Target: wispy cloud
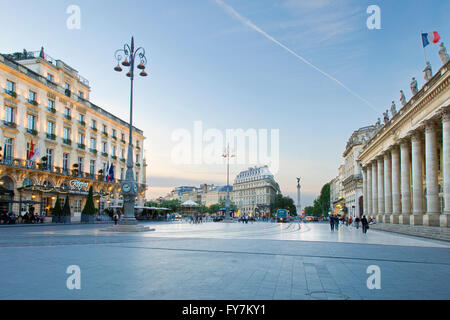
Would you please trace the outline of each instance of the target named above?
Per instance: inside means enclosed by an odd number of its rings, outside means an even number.
[[[267,33],[248,19],[244,17],[239,13],[232,7],[221,0],[215,0],[217,4],[223,8],[231,15],[245,25],[264,36],[266,38],[279,46],[285,50],[290,53],[304,63],[331,80],[336,83],[343,88],[352,95],[357,98],[363,102],[376,112],[377,112],[376,108],[368,101],[355,92],[340,81],[309,61]]]

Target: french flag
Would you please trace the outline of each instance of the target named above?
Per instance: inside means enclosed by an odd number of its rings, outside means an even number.
[[[435,43],[434,44],[438,43],[440,39],[440,35],[435,31],[428,33],[422,33],[422,38],[423,46],[424,48],[431,43]]]

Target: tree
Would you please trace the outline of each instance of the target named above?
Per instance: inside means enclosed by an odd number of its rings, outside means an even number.
[[[290,215],[295,216],[297,215],[297,212],[295,204],[293,199],[288,196],[284,196],[280,193],[279,193],[277,194],[276,194],[273,207],[273,211],[275,212],[279,209],[285,209],[289,210]]]
[[[314,206],[305,207],[305,215],[318,216],[326,216],[329,211],[330,188],[330,186],[329,182],[322,187],[320,195],[314,200],[313,205]]]
[[[60,223],[61,221],[61,214],[62,214],[60,201],[59,200],[59,195],[56,200],[54,208],[52,208],[52,222],[55,223]]]
[[[96,209],[94,204],[93,195],[93,190],[92,186],[90,186],[88,195],[86,203],[84,209],[82,210],[81,217],[81,222],[84,223],[92,223],[94,220],[94,216],[96,212]]]
[[[61,217],[62,215],[61,219],[63,223],[70,223],[71,219],[71,216],[70,207],[68,194],[66,197],[64,206],[62,210]]]

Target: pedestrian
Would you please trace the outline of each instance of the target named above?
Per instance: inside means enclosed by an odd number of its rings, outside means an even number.
[[[355,223],[356,229],[359,229],[360,219],[358,215],[355,219]]]
[[[369,229],[369,224],[365,216],[365,214],[361,220],[362,228],[364,234],[366,234],[368,229]]]
[[[118,216],[119,215],[115,214],[113,216],[114,225],[117,225],[118,221]]]
[[[334,216],[332,215],[330,215],[329,220],[331,231],[334,231],[334,227],[335,223],[334,220]]]
[[[334,221],[335,223],[335,228],[338,232],[339,229],[339,226],[340,220],[338,216],[336,216]]]

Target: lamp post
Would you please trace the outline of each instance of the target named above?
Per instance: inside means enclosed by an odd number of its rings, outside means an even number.
[[[230,155],[229,144],[227,146],[226,153],[225,153],[221,156],[227,159],[227,184],[226,188],[227,192],[226,203],[226,208],[224,220],[230,220],[230,206],[229,187],[229,163],[230,157],[235,157],[235,155]]]
[[[131,87],[130,90],[130,111],[129,134],[128,153],[126,167],[127,165],[125,180],[121,181],[121,193],[123,197],[124,205],[124,218],[121,223],[125,225],[136,225],[137,221],[134,214],[135,198],[138,193],[138,188],[136,180],[135,181],[133,166],[134,168],[132,141],[132,133],[133,129],[132,125],[133,113],[133,86],[135,67],[135,61],[137,57],[140,61],[136,68],[142,70],[139,75],[144,77],[148,75],[145,71],[145,65],[147,64],[147,60],[145,56],[145,50],[141,47],[135,49],[134,44],[134,36],[131,39],[131,45],[125,44],[123,48],[116,51],[115,53],[115,57],[118,63],[114,70],[118,72],[122,71],[121,65],[128,68],[128,73],[125,75],[130,78]]]

